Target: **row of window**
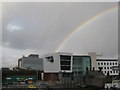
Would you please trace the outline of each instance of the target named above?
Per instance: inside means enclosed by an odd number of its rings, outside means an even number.
[[[117,72],[119,71],[103,71],[103,73],[107,74],[109,72],[109,74],[119,73]]]
[[[98,65],[119,65],[116,63],[106,63],[100,62],[102,63],[98,63]]]
[[[112,67],[103,67],[103,69],[112,69]]]

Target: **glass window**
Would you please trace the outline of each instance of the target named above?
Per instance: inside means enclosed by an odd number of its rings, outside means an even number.
[[[61,65],[71,65],[71,61],[60,61]]]
[[[118,64],[116,63],[115,63],[116,65]]]
[[[106,71],[105,72],[106,74]]]
[[[110,64],[111,66],[111,63]]]
[[[97,64],[100,65],[100,63]]]
[[[103,65],[103,63],[100,64]]]
[[[103,68],[106,69],[106,67]]]
[[[109,63],[106,64],[109,65]]]
[[[61,66],[61,70],[70,70],[70,66]]]
[[[114,63],[113,64],[114,66]]]
[[[109,69],[109,67],[106,68]]]
[[[106,65],[106,63],[103,64]]]
[[[71,56],[65,55],[60,55],[60,60],[71,60]]]

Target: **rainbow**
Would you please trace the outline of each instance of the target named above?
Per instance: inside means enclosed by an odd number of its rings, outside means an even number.
[[[101,12],[89,19],[84,22],[77,27],[69,33],[65,39],[61,42],[55,50],[55,52],[57,52],[62,49],[67,42],[77,33],[79,33],[77,32],[81,30],[81,28],[82,28],[96,20],[101,17],[108,13],[113,12],[111,11],[117,10],[118,6],[114,6],[114,7],[108,9],[103,11],[104,12]]]

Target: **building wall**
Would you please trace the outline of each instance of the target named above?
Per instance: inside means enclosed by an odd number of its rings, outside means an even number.
[[[104,68],[102,70],[105,75],[107,75],[108,71],[109,73],[109,75],[118,75],[119,73],[119,72],[112,69],[113,66],[118,66],[118,60],[116,59],[97,59],[97,66],[98,70],[100,66],[101,67]]]
[[[43,57],[44,68],[44,72],[49,73],[50,72],[55,73],[58,72],[56,73],[63,72],[72,72],[72,60],[73,56],[72,53],[68,53],[58,52],[56,53],[54,53],[46,55]],[[71,57],[70,62],[70,70],[61,70],[61,55],[66,56],[70,56]]]
[[[48,80],[54,81],[58,81],[59,77],[58,73],[44,73],[44,81],[50,81]]]

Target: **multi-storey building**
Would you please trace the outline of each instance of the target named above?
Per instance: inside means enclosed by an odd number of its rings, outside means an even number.
[[[59,78],[59,73],[63,73],[63,72],[67,73],[71,73],[72,71],[72,64],[73,54],[71,53],[59,52],[55,52],[57,53],[53,53],[46,55],[43,56],[44,71],[44,80],[58,80]]]
[[[44,80],[55,80],[60,79],[60,73],[62,73],[62,76],[68,76],[66,77],[73,76],[84,76],[86,71],[86,69],[87,67],[90,71],[91,67],[91,57],[87,55],[74,55],[71,53],[59,52],[55,52],[57,53],[52,53],[44,56],[43,58],[44,70]]]
[[[102,70],[105,75],[110,74],[108,75],[113,75],[114,76],[119,74],[119,72],[114,70],[113,71],[113,67],[118,66],[118,60],[116,59],[97,59],[97,66],[98,70],[100,68],[102,68]]]
[[[39,55],[33,54],[31,54],[27,57],[24,56],[18,60],[18,67],[24,69],[28,69],[39,70],[43,71],[43,62],[42,58],[39,58]]]

